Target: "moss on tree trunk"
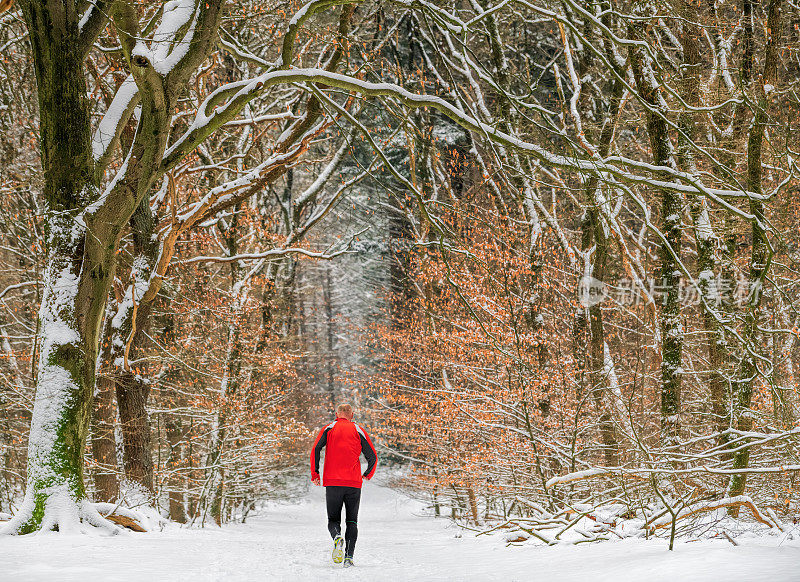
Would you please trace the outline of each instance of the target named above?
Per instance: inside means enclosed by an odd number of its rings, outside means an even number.
[[[26,532],[42,527],[64,527],[64,517],[51,499],[57,497],[68,497],[77,504],[86,496],[83,475],[83,455],[88,431],[93,393],[97,330],[103,305],[87,299],[85,292],[98,288],[106,292],[109,274],[98,265],[86,272],[86,228],[80,219],[82,211],[98,194],[91,150],[91,130],[77,20],[69,4],[23,2],[22,6],[33,51],[40,109],[40,144],[44,174],[44,194],[48,253],[38,338],[40,350],[35,401],[28,452],[28,482],[25,506],[17,517],[19,531]]]

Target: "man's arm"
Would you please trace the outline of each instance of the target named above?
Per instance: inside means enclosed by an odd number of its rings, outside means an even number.
[[[362,453],[363,453],[367,461],[367,467],[363,475],[364,478],[371,479],[375,472],[377,461],[377,454],[373,445],[366,431],[360,426],[356,425],[360,436]]]
[[[311,454],[311,472],[312,482],[318,484],[320,479],[319,470],[320,457],[322,448],[326,446],[327,440],[327,434],[330,428],[330,425],[323,428],[320,432],[313,446]]]

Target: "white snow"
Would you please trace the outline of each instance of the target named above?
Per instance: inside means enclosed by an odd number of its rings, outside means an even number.
[[[288,28],[296,27],[298,23],[305,17],[309,10],[316,2],[309,2],[301,7],[294,15],[291,19],[288,25]]]
[[[307,500],[295,505],[271,504],[261,516],[251,518],[247,524],[184,530],[170,525],[165,531],[111,537],[53,533],[34,536],[0,537],[3,582],[114,580],[119,581],[306,581],[509,581],[612,582],[640,581],[655,582],[747,581],[796,582],[800,550],[796,541],[740,536],[737,548],[724,540],[676,544],[676,550],[669,553],[665,539],[632,539],[585,545],[545,547],[528,544],[506,547],[503,534],[478,537],[455,526],[447,518],[431,519],[419,504],[390,489],[368,483],[363,491],[359,523],[359,538],[355,556],[356,567],[345,571],[331,563],[322,488],[313,488]]]
[[[160,23],[153,34],[153,41],[150,48],[141,38],[136,44],[131,53],[132,56],[143,56],[150,62],[154,70],[160,74],[165,76],[174,68],[187,53],[193,39],[201,4],[199,2],[196,9],[194,0],[171,0],[164,5]],[[182,28],[188,24],[189,27],[184,36],[178,40],[177,36]]]
[[[69,312],[77,290],[78,280],[68,267],[51,260],[44,277],[45,281],[53,281],[50,285],[46,286],[39,313],[41,329],[41,342],[39,360],[39,374],[28,445],[30,480],[47,481],[52,479],[51,470],[47,462],[55,445],[56,426],[75,388],[74,383],[67,370],[59,366],[51,364],[49,360],[55,350],[62,346],[74,343],[79,340],[78,334],[63,318],[63,314]],[[59,266],[63,267],[55,274],[53,273]]]
[[[82,32],[84,27],[88,21],[90,16],[91,16],[92,12],[95,8],[93,2],[85,11],[81,17],[79,21],[78,26],[79,32]]]
[[[57,524],[62,531],[80,531],[79,517],[82,513],[71,493],[75,486],[53,468],[54,458],[53,452],[59,445],[58,425],[69,406],[77,388],[68,370],[52,362],[52,355],[61,347],[77,343],[80,339],[78,333],[70,324],[79,282],[65,256],[52,250],[56,243],[76,245],[84,227],[52,214],[48,219],[50,224],[49,256],[44,277],[44,292],[39,311],[40,330],[39,335],[40,347],[36,393],[28,442],[28,485],[23,502],[13,518],[5,527],[0,526],[0,534],[6,531],[14,532],[31,517],[34,510],[35,493],[47,493],[47,499],[44,508],[43,527],[48,530]]]
[[[187,53],[193,39],[201,3],[197,4],[196,11],[194,0],[174,0],[165,5],[161,23],[154,33],[153,56],[153,68],[162,75],[167,75],[180,61]],[[172,44],[180,29],[188,23],[192,19],[188,30],[182,39],[174,46]]]
[[[710,221],[708,211],[708,205],[706,199],[703,197],[701,204],[701,211],[698,216],[696,226],[698,239],[705,241],[710,240],[715,236]]]
[[[573,472],[566,475],[554,477],[550,479],[546,482],[546,487],[549,489],[557,485],[594,476],[602,475],[613,472],[613,469],[597,468],[596,468]]]
[[[106,151],[116,135],[120,123],[126,110],[138,92],[138,88],[133,78],[130,74],[119,88],[110,105],[99,124],[94,134],[92,142],[93,157],[95,161],[99,160]],[[138,47],[144,45],[137,44]]]

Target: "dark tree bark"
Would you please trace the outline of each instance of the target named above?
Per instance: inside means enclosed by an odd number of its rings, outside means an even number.
[[[185,523],[187,518],[182,489],[183,481],[179,469],[185,469],[182,465],[183,455],[181,454],[184,446],[183,441],[183,432],[181,419],[177,415],[167,414],[165,421],[165,430],[167,442],[169,446],[169,454],[166,461],[167,470],[173,473],[168,483],[169,489],[168,497],[170,519],[179,523]]]
[[[708,382],[711,406],[711,423],[720,434],[728,428],[729,421],[727,381],[725,371],[727,350],[724,330],[720,320],[722,316],[721,301],[714,284],[719,269],[715,255],[715,245],[718,239],[712,229],[708,202],[704,196],[694,195],[689,203],[697,254],[695,271],[701,302],[701,317],[706,335],[704,339],[709,361]],[[697,6],[693,3],[682,0],[677,7],[685,16],[687,24],[683,28],[681,39],[683,54],[680,85],[681,95],[684,101],[692,107],[700,107],[700,80],[702,64],[699,39],[700,31],[687,23],[699,21]],[[702,116],[692,111],[685,111],[680,115],[679,124],[682,135],[679,142],[679,160],[683,170],[693,175],[697,174],[694,147],[696,140],[702,133]],[[724,443],[726,437],[720,436],[720,444]]]
[[[225,363],[223,392],[209,449],[208,462],[209,511],[216,524],[221,525],[223,521],[225,481],[226,473],[223,459],[233,411],[233,405],[241,387],[242,351],[241,330],[237,322],[233,321],[229,324],[228,335],[228,346]],[[233,261],[230,266],[231,288],[233,294],[231,317],[237,318],[244,292],[241,286],[239,265]],[[237,206],[229,224],[225,224],[223,234],[229,255],[233,257],[238,251],[237,213],[241,208]]]
[[[760,349],[760,335],[759,327],[763,324],[764,314],[762,307],[763,287],[772,260],[772,248],[768,239],[764,202],[760,197],[750,197],[749,209],[752,216],[751,225],[752,243],[748,277],[749,281],[749,292],[742,332],[743,353],[738,372],[734,398],[734,417],[737,430],[746,432],[752,430],[753,420],[751,406],[755,379],[760,373],[757,362],[758,353]],[[783,0],[771,0],[768,6],[766,31],[767,35],[764,57],[764,68],[757,89],[757,104],[747,143],[747,190],[758,195],[763,194],[762,175],[762,149],[768,118],[767,110],[769,102],[765,86],[775,82],[777,77],[782,20],[781,15]],[[747,477],[747,473],[739,473],[732,476],[727,490],[732,497],[744,493]],[[749,448],[741,448],[733,454],[733,470],[744,469],[749,466]],[[746,10],[753,10],[749,0],[745,0]],[[738,515],[738,508],[730,508],[731,515]]]
[[[143,301],[134,306],[131,320],[134,328],[128,331],[123,350],[123,366],[112,367],[123,442],[123,463],[126,479],[140,486],[151,498],[154,494],[152,447],[147,405],[150,387],[143,372],[135,363],[141,354],[151,322],[152,301]],[[154,236],[155,224],[150,208],[149,196],[145,196],[131,219],[134,258],[144,265],[151,266],[156,262],[160,246]],[[135,277],[150,277],[151,269],[134,266]],[[131,285],[136,286],[138,281],[134,278]]]
[[[119,492],[117,458],[116,453],[115,424],[114,385],[101,375],[97,381],[97,400],[94,409],[92,431],[92,452],[95,465],[94,479],[97,501],[112,502],[117,499]]]
[[[336,360],[336,355],[334,351],[335,345],[335,328],[333,318],[333,284],[331,278],[330,264],[326,264],[325,277],[323,284],[323,298],[325,313],[326,335],[325,360],[326,389],[330,400],[331,409],[334,410],[336,406],[335,364]]]
[[[113,266],[113,246],[119,234],[113,226],[96,221],[84,211],[99,195],[92,156],[90,119],[83,66],[84,50],[73,3],[42,3],[27,1],[20,3],[29,33],[37,82],[40,116],[40,145],[44,175],[45,224],[47,239],[47,266],[37,342],[40,348],[36,392],[28,455],[28,481],[24,505],[11,523],[11,529],[27,532],[43,527],[68,529],[76,526],[52,516],[46,524],[42,521],[50,503],[79,503],[85,496],[83,457],[91,413],[98,334]]]
[[[669,442],[675,442],[679,438],[680,430],[683,331],[679,290],[681,278],[678,259],[681,255],[682,233],[681,217],[683,200],[679,193],[669,189],[662,189],[658,192],[661,199],[662,229],[663,236],[660,242],[660,265],[657,276],[659,295],[661,350],[661,421],[663,434]],[[630,51],[630,60],[637,90],[647,108],[645,114],[653,161],[658,166],[674,166],[672,147],[669,136],[666,114],[659,100],[660,86],[646,73],[645,68],[651,66],[642,50],[637,48]],[[630,33],[632,38],[636,38],[636,31],[631,28]]]

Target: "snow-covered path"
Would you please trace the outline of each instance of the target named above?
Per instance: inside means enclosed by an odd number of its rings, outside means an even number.
[[[664,541],[631,540],[591,545],[546,548],[529,546],[506,548],[499,536],[474,538],[445,521],[423,516],[418,504],[389,489],[368,483],[363,491],[355,569],[343,570],[330,562],[330,542],[325,525],[323,491],[314,487],[308,500],[300,504],[276,506],[247,524],[201,530],[170,529],[163,532],[112,537],[47,535],[0,538],[0,582],[59,580],[63,582],[81,580],[148,581],[329,581],[525,581],[638,582],[745,581],[800,582],[800,549],[793,541],[776,548],[777,539],[771,539],[771,547],[746,543],[735,548],[726,541],[679,544],[674,553],[667,552]]]

